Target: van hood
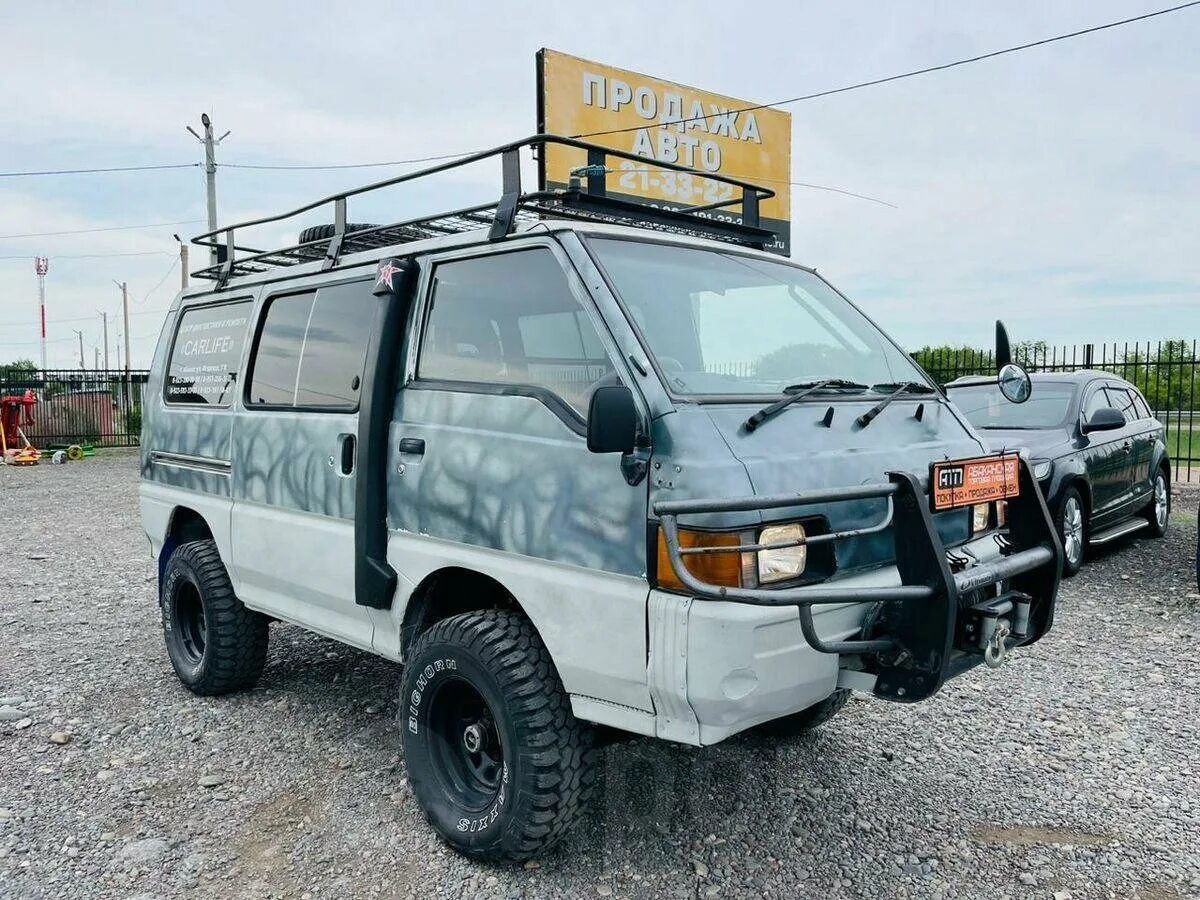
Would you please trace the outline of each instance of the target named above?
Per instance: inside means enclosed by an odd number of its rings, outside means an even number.
[[[829,402],[802,401],[784,409],[749,433],[742,426],[747,417],[767,403],[711,404],[683,407],[656,422],[650,489],[651,509],[656,500],[762,496],[886,482],[890,471],[912,472],[926,488],[930,463],[935,461],[976,456],[990,451],[945,400],[935,397],[906,398],[894,400],[868,427],[859,426],[856,418],[879,401],[878,395],[860,399],[833,399]],[[879,522],[886,511],[886,501],[875,499],[770,511],[753,522],[824,516],[832,530],[859,528]],[[892,539],[887,533],[839,543],[839,570],[886,563],[892,560]],[[937,516],[939,529],[948,545],[968,538],[967,512],[959,510]],[[696,526],[715,528],[748,527],[747,515],[725,514],[694,518]],[[729,450],[718,454],[710,445],[718,438]]]

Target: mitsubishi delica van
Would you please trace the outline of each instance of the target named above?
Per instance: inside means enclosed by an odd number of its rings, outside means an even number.
[[[196,238],[218,258],[173,302],[155,355],[143,419],[140,512],[156,560],[166,651],[181,682],[198,695],[253,688],[264,667],[271,622],[287,622],[398,662],[398,726],[412,789],[435,831],[454,848],[476,858],[519,861],[547,848],[582,814],[592,788],[595,736],[631,733],[701,747],[754,727],[787,736],[813,727],[839,712],[852,689],[902,704],[931,698],[943,683],[981,663],[996,667],[1051,628],[1062,553],[1039,490],[1021,456],[992,453],[912,359],[815,271],[764,251],[776,236],[759,226],[758,206],[771,190],[711,174],[733,200],[672,211],[607,192],[612,159],[645,159],[565,138],[541,135]],[[501,165],[500,200],[389,225],[349,225],[348,202],[364,193],[492,158]],[[565,189],[523,191],[519,154],[554,143],[577,149],[582,163]],[[238,235],[292,217],[311,220],[295,246],[254,250]],[[1029,376],[1009,362],[998,375],[1005,396],[1017,403],[1030,394]],[[1007,339],[1000,330],[998,360],[1007,364]]]

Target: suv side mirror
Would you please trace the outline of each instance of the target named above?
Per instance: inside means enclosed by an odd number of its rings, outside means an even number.
[[[1126,425],[1126,419],[1123,413],[1115,408],[1107,407],[1096,410],[1088,421],[1083,424],[1082,433],[1087,434],[1094,432],[1120,429]]]
[[[605,385],[595,389],[590,399],[587,424],[587,448],[594,453],[632,452],[635,448],[638,426],[638,412],[630,387],[622,385]]]

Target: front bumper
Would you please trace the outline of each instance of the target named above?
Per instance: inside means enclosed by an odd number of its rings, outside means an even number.
[[[977,554],[953,554],[953,563],[936,530],[926,495],[911,473],[890,473],[888,483],[776,496],[725,500],[660,501],[655,503],[673,571],[698,602],[797,609],[801,632],[808,647],[831,660],[835,678],[838,667],[858,670],[870,678],[874,695],[900,702],[915,702],[933,695],[944,682],[998,653],[1000,658],[1012,647],[1035,643],[1051,628],[1063,554],[1043,497],[1024,460],[1019,461],[1019,495],[1008,501],[1007,528],[990,560]],[[806,543],[834,542],[891,529],[899,584],[867,584],[844,581],[780,589],[726,588],[702,582],[686,568],[683,557],[689,553],[730,551],[680,547],[677,518],[688,515],[788,508],[885,497],[889,506],[885,519],[868,528],[810,536]],[[832,611],[850,604],[858,607],[849,635],[837,636],[838,629],[817,628],[813,608]]]

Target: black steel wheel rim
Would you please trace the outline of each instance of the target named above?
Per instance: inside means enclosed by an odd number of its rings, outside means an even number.
[[[190,663],[197,664],[202,660],[206,643],[207,630],[203,604],[197,587],[190,582],[182,581],[177,586],[173,600],[174,610],[174,620],[177,646]]]
[[[465,808],[472,811],[484,811],[494,802],[500,790],[504,761],[504,749],[492,709],[477,689],[463,678],[453,677],[444,680],[429,699],[429,736],[431,755],[435,770],[443,788]]]

